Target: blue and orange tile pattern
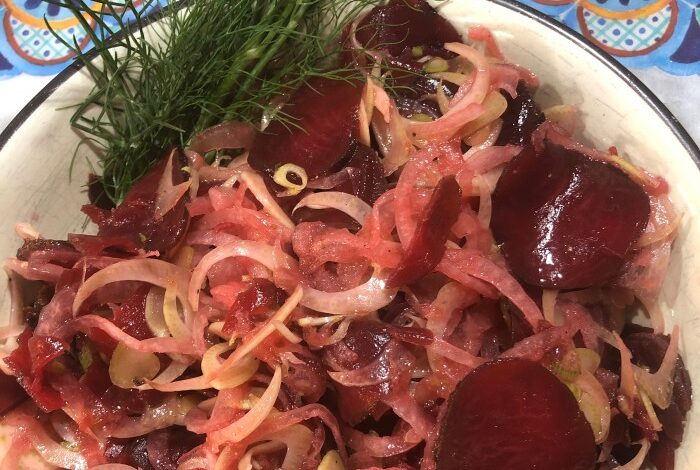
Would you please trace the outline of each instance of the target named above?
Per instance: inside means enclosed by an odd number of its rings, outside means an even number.
[[[526,4],[549,15],[574,29],[618,59],[623,65],[633,68],[657,67],[673,75],[700,74],[700,4],[692,3],[699,0],[521,0]],[[67,66],[73,58],[71,52],[47,30],[45,18],[61,37],[71,42],[75,41],[82,47],[89,47],[90,41],[86,30],[67,10],[42,0],[0,0],[0,21],[2,25],[2,34],[0,38],[0,79],[23,73],[38,75],[53,75]],[[102,7],[101,3],[86,1],[91,8],[98,9]],[[90,27],[100,33],[95,23],[88,21]]]

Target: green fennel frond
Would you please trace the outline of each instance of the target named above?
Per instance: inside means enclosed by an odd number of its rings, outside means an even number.
[[[378,0],[192,0],[162,8],[157,0],[146,0],[137,5],[133,0],[101,0],[97,11],[83,0],[47,0],[71,11],[89,35],[94,47],[94,52],[82,52],[76,43],[64,42],[76,55],[94,82],[93,90],[76,108],[71,120],[72,126],[83,134],[93,148],[97,147],[102,182],[106,195],[117,204],[132,185],[171,145],[185,145],[195,132],[223,120],[238,120],[257,123],[274,98],[287,94],[314,75],[342,77],[330,58],[340,52],[340,38],[348,20]],[[161,18],[156,22],[151,21],[154,16]]]

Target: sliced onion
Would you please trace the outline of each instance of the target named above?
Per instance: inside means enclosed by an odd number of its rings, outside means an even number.
[[[467,366],[471,368],[475,368],[487,361],[482,358],[473,355],[468,352],[449,343],[441,339],[434,339],[432,343],[427,347],[429,351],[433,352],[456,362]]]
[[[97,315],[89,314],[76,318],[57,330],[54,335],[59,338],[71,338],[78,330],[86,333],[95,328],[101,330],[116,341],[125,343],[129,348],[144,352],[194,354],[194,347],[191,341],[168,337],[158,338],[150,338],[143,340],[138,340],[124,332],[108,319]]]
[[[153,286],[149,291],[146,297],[145,308],[145,320],[152,334],[157,337],[166,337],[170,335],[169,330],[164,318],[163,307],[164,309],[164,290],[160,287]]]
[[[607,439],[610,427],[611,415],[611,409],[608,397],[602,386],[592,373],[582,368],[581,372],[573,383],[582,392],[578,398],[579,406],[590,425],[593,431],[596,443],[600,444]]]
[[[466,250],[458,250],[448,249],[438,266],[437,270],[469,287],[469,277],[473,277],[491,284],[514,304],[523,314],[532,327],[534,331],[538,330],[539,322],[543,317],[539,309],[532,299],[525,292],[520,284],[505,270],[483,256],[479,253]]]
[[[503,147],[497,146],[491,146],[470,154],[471,148],[465,155],[465,162],[468,167],[472,169],[475,173],[480,174],[486,173],[499,166],[510,161],[514,157],[520,153],[523,148],[519,146],[508,145]]]
[[[386,288],[384,279],[374,274],[367,282],[349,290],[338,292],[324,292],[308,287],[304,287],[304,295],[300,303],[305,307],[319,312],[340,315],[363,315],[377,310],[389,304],[394,298],[398,290]]]
[[[238,463],[238,470],[253,470],[253,456],[257,454],[261,454],[278,451],[284,447],[281,442],[271,441],[252,446],[243,456]],[[228,470],[232,469],[235,462],[236,453],[232,452],[232,446],[226,446],[224,450],[220,455],[213,470]]]
[[[196,399],[190,396],[179,397],[175,395],[171,395],[164,403],[156,407],[147,409],[141,416],[124,418],[112,425],[108,426],[107,435],[114,438],[132,438],[144,435],[156,430],[167,428],[174,425],[184,426],[185,422],[185,417],[190,410],[196,405]]]
[[[613,331],[613,336],[615,340],[615,346],[619,349],[621,362],[620,369],[620,386],[621,396],[618,397],[618,405],[621,411],[629,418],[633,416],[634,400],[637,395],[637,389],[635,381],[633,366],[631,362],[631,353],[618,334]]]
[[[472,84],[461,86],[453,100],[452,111],[454,111],[460,107],[464,107],[474,103],[482,103],[489,90],[490,80],[490,67],[488,61],[485,56],[472,47],[462,43],[447,43],[444,47],[448,50],[457,54],[471,62],[475,71],[475,77]]]
[[[102,269],[90,277],[81,285],[76,294],[73,304],[73,315],[77,314],[80,307],[89,296],[102,286],[115,282],[131,280],[146,282],[166,289],[171,285],[175,287],[177,296],[184,308],[186,319],[191,318],[191,309],[187,299],[187,288],[189,280],[189,275],[188,271],[173,264],[157,259],[144,258],[117,262]]]
[[[320,463],[317,470],[345,470],[342,460],[339,453],[335,450],[330,450],[325,454]]]
[[[146,382],[148,383],[135,388],[142,390],[149,390],[154,388],[151,384],[162,385],[170,384],[183,374],[194,361],[190,360],[183,362],[179,360],[172,360],[170,364],[158,375],[152,380]]]
[[[286,454],[280,469],[283,470],[297,470],[301,468],[304,460],[309,449],[313,438],[313,432],[307,427],[300,424],[297,424],[285,429],[266,436],[265,439],[269,439],[272,443],[282,443],[286,448]],[[264,450],[257,446],[247,453],[260,453]],[[242,463],[247,457],[241,459]]]
[[[666,409],[670,406],[674,385],[674,377],[678,353],[679,335],[679,329],[676,325],[672,332],[670,342],[660,367],[654,374],[633,365],[635,381],[651,400],[655,405],[662,409]]]
[[[304,292],[302,288],[298,286],[285,302],[271,318],[249,339],[235,350],[224,362],[218,370],[214,371],[207,375],[212,379],[220,378],[229,369],[235,365],[240,361],[254,349],[275,330],[275,322],[284,322],[298,305]]]
[[[47,462],[60,468],[64,468],[72,470],[88,470],[87,460],[80,453],[70,450],[64,446],[54,441],[49,436],[39,425],[30,432],[30,440],[35,451]]]
[[[258,370],[259,362],[256,358],[251,355],[246,355],[234,366],[228,369],[216,379],[211,381],[211,386],[219,390],[234,388],[248,381]],[[220,343],[209,348],[202,358],[201,365],[202,373],[206,375],[214,373],[221,365],[219,358],[220,355],[234,348],[227,343]]]
[[[169,286],[165,291],[163,301],[163,317],[169,331],[174,338],[184,338],[191,337],[192,333],[181,317],[180,313],[178,310],[178,304],[176,294],[176,290]]]
[[[466,137],[470,136],[480,129],[484,127],[499,118],[505,111],[507,107],[507,102],[504,96],[499,91],[493,90],[485,98],[483,102],[484,110],[483,114],[463,127],[460,134]]]
[[[157,375],[160,370],[160,361],[155,354],[147,352],[141,352],[130,348],[123,343],[119,343],[115,349],[112,355],[109,366],[109,375],[112,383],[121,388],[127,389],[134,388],[141,385],[147,380],[153,379]]]
[[[499,136],[502,129],[503,123],[502,119],[497,119],[489,125],[490,132],[483,142],[478,145],[472,146],[463,156],[465,160],[470,158],[480,151],[485,150],[493,146],[497,140]],[[492,164],[494,163],[489,162],[490,165],[496,166],[501,163]]]
[[[156,193],[156,200],[154,213],[156,220],[162,219],[164,215],[174,208],[178,202],[190,188],[191,179],[177,185],[173,185],[172,179],[173,169],[173,158],[177,149],[173,148],[169,156],[163,173],[160,180]]]
[[[279,223],[293,230],[295,225],[289,218],[270,193],[267,188],[262,177],[258,174],[251,171],[243,170],[239,176],[241,181],[246,184],[248,188],[262,205],[266,212],[276,219]]]
[[[282,196],[293,196],[299,194],[304,189],[305,189],[308,182],[308,176],[305,169],[298,165],[291,163],[285,163],[277,168],[273,176],[274,182],[286,189]],[[299,177],[302,183],[295,183],[289,179],[289,172]]]
[[[325,209],[330,208],[338,210],[348,215],[363,225],[365,220],[371,212],[372,208],[365,202],[356,196],[343,192],[325,191],[323,192],[313,193],[305,197],[292,209],[292,214],[298,209],[302,207],[308,207],[312,209]]]
[[[617,467],[616,466],[615,470],[640,470],[648,453],[651,446],[650,442],[646,439],[642,439],[641,441],[636,442],[636,444],[641,444],[641,447],[636,456],[631,460],[625,464]]]
[[[14,228],[17,235],[24,240],[36,240],[42,237],[40,234],[31,224],[22,222],[23,223],[17,223]]]
[[[282,376],[281,368],[277,366],[269,385],[260,398],[244,416],[230,425],[217,431],[211,432],[209,436],[213,444],[219,445],[225,442],[239,442],[244,439],[254,431],[267,417],[273,409],[281,388]]]
[[[195,268],[189,281],[189,287],[187,295],[188,300],[193,309],[197,311],[199,304],[199,293],[201,289],[208,272],[214,264],[224,259],[235,257],[247,257],[259,262],[272,271],[276,268],[274,249],[269,245],[258,242],[243,240],[239,240],[234,243],[222,245],[212,250],[203,257]]]
[[[573,135],[576,129],[578,121],[578,113],[576,107],[572,105],[562,104],[564,105],[556,105],[543,110],[543,112],[547,120],[556,124],[570,136]]]
[[[557,290],[543,289],[542,294],[542,309],[544,318],[552,325],[558,325],[562,323],[556,321],[555,314],[555,309],[556,301],[559,291]]]

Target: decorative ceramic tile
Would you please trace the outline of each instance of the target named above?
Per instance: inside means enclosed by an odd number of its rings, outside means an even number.
[[[22,73],[33,75],[54,75],[69,65],[74,56],[61,39],[73,45],[77,43],[82,48],[90,47],[91,43],[87,27],[95,34],[101,35],[110,33],[101,31],[95,21],[88,17],[81,23],[69,11],[45,0],[0,0],[0,22],[2,29],[0,36],[0,78],[7,78]],[[103,6],[103,2],[84,0],[92,10],[99,11]],[[149,8],[155,8],[168,1],[151,1]],[[143,0],[134,0],[136,7],[143,7]],[[52,34],[51,28],[59,38]],[[127,12],[124,18],[130,17]]]
[[[700,10],[697,5],[688,0],[522,0],[523,3],[549,15],[582,34],[589,40],[614,56],[624,65],[630,68],[645,68],[655,66],[671,74],[678,75],[692,75],[700,73]]]

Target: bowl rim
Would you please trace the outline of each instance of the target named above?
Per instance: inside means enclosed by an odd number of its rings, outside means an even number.
[[[679,121],[659,98],[632,72],[625,67],[605,51],[568,26],[531,7],[514,0],[482,0],[507,8],[533,20],[545,27],[556,31],[587,52],[623,80],[661,119],[672,131],[694,161],[695,165],[700,168],[700,149],[698,145]],[[39,106],[45,102],[58,88],[84,66],[81,62],[74,61],[58,74],[25,105],[0,134],[0,150],[2,150],[9,140]],[[175,2],[168,6],[154,10],[143,22],[144,26],[161,19],[170,8],[182,8],[187,2]],[[97,56],[97,52],[93,49],[84,54],[91,61]],[[126,31],[122,30],[113,36],[113,40],[123,37]]]

